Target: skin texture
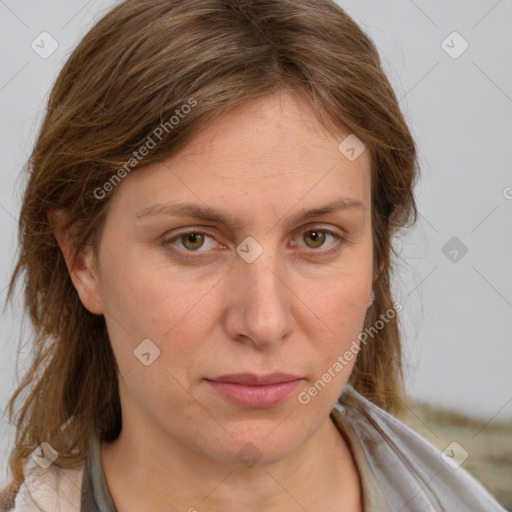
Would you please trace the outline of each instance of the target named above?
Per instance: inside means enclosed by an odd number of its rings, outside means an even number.
[[[110,445],[102,444],[102,459],[108,486],[119,512],[142,510],[236,510],[257,511],[333,510],[362,511],[360,480],[350,450],[328,416],[349,377],[355,358],[306,405],[299,403],[298,394],[313,385],[351,345],[362,329],[372,285],[372,243],[370,205],[370,159],[367,151],[351,162],[337,149],[345,135],[331,136],[322,128],[310,106],[295,94],[283,93],[237,107],[195,138],[185,150],[163,163],[142,168],[128,175],[118,186],[110,206],[96,261],[89,246],[70,273],[84,306],[93,313],[104,315],[119,368],[123,426],[120,438]],[[233,404],[214,392],[203,379],[233,373],[250,372],[261,375],[279,371],[302,375],[305,381],[282,403],[268,408],[244,408]],[[236,227],[186,216],[154,215],[137,219],[136,213],[157,203],[190,202],[239,217],[245,225]],[[292,216],[327,204],[343,196],[362,201],[364,208],[345,209],[295,222]],[[235,250],[250,235],[264,251],[253,263],[246,262]],[[161,352],[147,367],[133,353],[145,338]],[[249,443],[254,444],[259,461],[252,467],[244,465],[237,454]],[[177,235],[206,229],[212,234],[196,241]],[[315,240],[314,230],[329,229],[347,238],[339,240],[323,231]],[[62,235],[58,237],[64,255],[69,259],[70,248]],[[329,255],[325,251],[336,246],[339,250]]]

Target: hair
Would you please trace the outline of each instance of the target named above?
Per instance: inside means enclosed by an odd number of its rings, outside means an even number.
[[[375,302],[366,314],[365,325],[373,325],[382,314],[394,307],[389,283],[396,255],[391,240],[401,229],[416,222],[417,213],[413,191],[418,172],[416,146],[400,110],[398,100],[382,68],[375,44],[346,12],[331,0],[126,0],[107,12],[86,34],[62,68],[50,94],[45,115],[32,152],[24,168],[27,180],[19,218],[18,257],[9,285],[7,301],[11,301],[17,280],[24,274],[24,306],[34,327],[31,364],[8,403],[8,414],[17,429],[8,465],[13,479],[2,492],[3,500],[12,502],[25,478],[23,469],[30,453],[45,440],[59,453],[55,465],[69,469],[85,462],[91,432],[109,443],[118,437],[122,424],[116,360],[112,351],[103,315],[91,314],[82,304],[72,282],[48,212],[55,208],[66,210],[77,254],[90,244],[96,254],[114,188],[104,184],[144,166],[160,162],[179,152],[201,131],[237,105],[285,91],[297,92],[312,105],[322,125],[332,133],[354,133],[365,145],[371,157],[371,183],[373,255],[374,268],[383,267],[373,283]],[[390,412],[398,408],[404,394],[401,343],[397,316],[393,317],[361,348],[349,381],[360,394]],[[133,161],[134,151],[146,144],[150,135],[163,126],[161,137],[140,163]],[[167,120],[186,111],[173,126]]]

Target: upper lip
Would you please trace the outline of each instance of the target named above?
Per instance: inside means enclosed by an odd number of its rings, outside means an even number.
[[[208,380],[217,382],[236,383],[246,385],[265,385],[295,381],[303,378],[302,376],[298,375],[282,373],[281,372],[264,375],[258,375],[250,373],[229,374],[205,380]]]

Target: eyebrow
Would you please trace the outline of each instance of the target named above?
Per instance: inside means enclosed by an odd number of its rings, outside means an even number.
[[[175,217],[184,216],[194,217],[202,220],[214,222],[238,229],[242,229],[246,224],[239,218],[234,216],[223,210],[214,210],[210,208],[191,203],[158,203],[136,212],[137,219],[140,219],[158,215],[167,215]],[[348,197],[341,197],[323,206],[308,210],[304,209],[290,219],[293,222],[298,222],[310,218],[324,215],[341,210],[360,210],[364,215],[366,211],[365,205],[361,201]]]

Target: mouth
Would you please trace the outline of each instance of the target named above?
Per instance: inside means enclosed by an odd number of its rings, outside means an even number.
[[[279,373],[258,376],[254,374],[245,373],[243,374],[236,374],[226,375],[204,380],[210,388],[223,398],[238,406],[248,408],[265,408],[275,406],[283,402],[305,379],[298,375]]]

